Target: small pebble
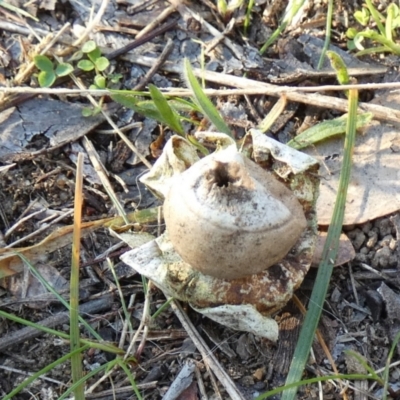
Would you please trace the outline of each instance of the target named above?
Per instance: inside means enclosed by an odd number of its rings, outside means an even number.
[[[365,234],[358,228],[357,228],[352,231],[348,233],[348,237],[352,240],[352,243],[355,249],[358,250],[360,249],[364,242],[366,238]]]
[[[387,218],[383,219],[382,219],[375,221],[374,225],[379,229],[379,233],[381,237],[383,237],[387,235],[390,235],[392,230],[392,225],[389,219]]]
[[[397,247],[397,240],[396,240],[392,238],[390,241],[389,246],[390,250],[394,251]]]
[[[240,379],[240,383],[244,386],[247,387],[254,386],[255,383],[253,377],[251,376],[244,376]]]
[[[398,261],[397,255],[393,254],[389,257],[389,265],[392,267],[397,267],[398,263],[399,259]]]
[[[357,254],[356,255],[355,260],[361,262],[361,263],[365,263],[368,264],[369,259],[367,255],[363,254],[359,254],[361,253]]]
[[[187,36],[186,32],[182,31],[184,30],[179,30],[178,28],[177,33],[177,39],[181,41],[187,38]]]
[[[378,236],[377,232],[371,231],[370,231],[369,235],[370,237],[366,243],[366,246],[370,249],[372,249],[376,244],[378,240]]]
[[[376,251],[375,255],[372,261],[372,266],[376,268],[377,267],[386,268],[389,264],[391,253],[389,247],[384,247]]]
[[[266,386],[265,382],[256,382],[253,387],[256,390],[260,390],[258,391],[264,390]]]
[[[380,246],[383,247],[388,247],[390,243],[391,239],[392,241],[393,239],[392,235],[387,235],[383,237],[379,243]]]
[[[336,286],[332,292],[331,297],[331,301],[335,303],[339,302],[339,301],[341,297],[341,292]]]
[[[254,379],[257,381],[261,381],[263,379],[265,372],[265,367],[261,367],[261,368],[256,369],[253,374]]]
[[[370,222],[365,223],[362,227],[362,231],[367,234],[368,234],[369,230],[370,232],[372,228],[372,223]]]

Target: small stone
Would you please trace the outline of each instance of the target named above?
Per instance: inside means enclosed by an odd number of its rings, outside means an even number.
[[[371,230],[369,236],[371,237],[367,240],[366,245],[369,249],[372,249],[376,244],[378,239],[378,235],[377,232],[372,231]]]
[[[258,368],[253,374],[253,378],[257,381],[261,381],[263,378],[265,374],[265,367],[260,367],[262,368]]]
[[[365,223],[362,227],[362,231],[367,234],[368,234],[368,233],[372,228],[372,223],[370,222]]]
[[[187,35],[186,32],[182,31],[184,30],[179,30],[178,28],[177,33],[177,39],[181,41],[185,39],[186,39]]]
[[[240,381],[243,386],[248,387],[253,386],[255,384],[254,380],[252,376],[243,376]]]
[[[373,266],[385,268],[389,265],[390,255],[391,257],[391,252],[389,248],[388,247],[384,247],[376,251],[374,258],[373,259]]]
[[[206,64],[206,70],[211,71],[217,71],[217,69],[218,69],[220,65],[221,64],[214,60],[210,61],[210,62]]]
[[[397,239],[396,241],[393,237],[390,241],[389,246],[390,250],[394,251],[397,247]]]
[[[182,41],[180,49],[182,56],[186,57],[190,59],[196,59],[199,53],[200,45],[196,43],[190,39]]]
[[[355,260],[360,262],[363,263],[368,263],[368,259],[367,255],[363,254],[359,254],[361,253],[357,254],[356,255]]]
[[[383,218],[385,219],[377,220],[374,225],[379,229],[380,236],[383,237],[391,234],[392,226],[389,219],[387,218]]]
[[[400,370],[396,368],[397,369],[392,370],[390,376],[391,374],[391,379],[395,379],[393,380],[398,381],[400,378]]]
[[[358,228],[348,233],[349,238],[352,240],[352,243],[355,249],[358,250],[360,249],[364,242],[366,238],[365,234],[359,229]]]
[[[398,263],[398,259],[397,255],[393,254],[389,257],[389,266],[393,267],[397,267]]]
[[[385,235],[381,241],[380,239],[379,245],[382,247],[388,247],[390,243],[391,239],[392,241],[393,239],[392,235],[386,235],[386,237]]]
[[[335,287],[331,295],[331,301],[336,303],[339,302],[339,301],[341,297],[341,291],[336,287]]]
[[[265,389],[266,385],[265,382],[256,382],[254,386],[253,385],[253,389],[260,391]]]
[[[362,247],[359,252],[364,255],[368,254],[370,251],[370,249],[366,247]]]

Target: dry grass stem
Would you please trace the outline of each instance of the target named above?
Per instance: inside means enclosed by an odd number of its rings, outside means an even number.
[[[173,13],[175,12],[175,7],[173,6],[169,6],[164,10],[149,24],[144,28],[136,35],[135,39],[139,39],[158,26]]]
[[[45,47],[41,50],[37,53],[41,55],[46,55],[49,50],[57,43],[59,39],[66,31],[70,27],[70,23],[66,23],[52,38],[48,35],[43,39],[43,43],[40,43],[40,46],[45,45]],[[18,85],[25,81],[31,75],[32,71],[36,66],[32,60],[26,67],[21,70],[15,78],[14,83]],[[46,44],[47,40],[49,42]]]
[[[101,4],[96,15],[92,21],[90,21],[86,29],[82,35],[72,44],[75,48],[81,45],[88,38],[90,34],[100,22],[106,10],[109,0],[102,0]]]
[[[138,157],[149,169],[152,167],[151,163],[143,156],[132,142],[128,138],[118,127],[107,113],[101,109],[101,112],[106,119],[110,126],[111,126],[124,142]],[[95,99],[89,94],[87,96],[88,99],[94,107],[99,107],[99,105]],[[80,80],[73,77],[74,80],[80,89],[85,89],[82,84]]]
[[[134,91],[138,91],[143,90],[146,86],[151,80],[154,75],[161,67],[165,62],[173,49],[174,45],[173,41],[169,38],[161,54],[156,60],[153,66],[149,69],[145,75],[140,81],[133,89]]]
[[[105,169],[101,162],[100,158],[91,141],[85,136],[82,142],[82,144],[85,149],[90,160],[102,183],[107,193],[109,194],[110,198],[119,214],[124,218],[126,218],[126,214],[123,211],[124,209],[122,205],[119,201],[114,189],[109,180]]]
[[[7,248],[11,248],[27,240],[31,239],[36,236],[44,232],[48,231],[49,227],[55,224],[72,215],[73,214],[73,210],[69,210],[65,212],[59,215],[59,216],[49,223],[43,224],[40,228],[29,234],[5,246]]]
[[[238,390],[236,386],[206,344],[195,328],[178,302],[172,300],[171,306],[179,319],[183,327],[187,332],[195,345],[203,357],[204,362],[208,364],[213,372],[224,387],[232,400],[245,400],[242,394]]]
[[[348,112],[347,101],[345,100],[310,92],[315,92],[333,90],[361,89],[370,90],[375,90],[388,88],[395,89],[400,89],[400,82],[375,84],[349,85],[333,85],[310,87],[304,88],[300,87],[276,86],[244,78],[227,75],[210,71],[203,71],[194,69],[194,73],[200,77],[204,75],[205,79],[227,86],[234,86],[243,87],[240,89],[225,89],[221,90],[205,89],[204,93],[208,96],[254,95],[267,95],[278,97],[285,94],[288,100],[323,108],[334,109],[344,112]],[[28,93],[62,95],[84,95],[99,96],[110,95],[109,90],[67,89],[36,89],[24,87],[19,87],[15,88],[0,88],[0,93]],[[360,102],[359,107],[360,111],[371,112],[376,119],[394,122],[400,121],[400,111],[388,107]],[[119,130],[110,118],[106,116],[109,123],[113,126],[124,141],[138,156],[147,167],[151,169],[151,164],[148,162]],[[165,92],[166,95],[180,97],[188,97],[192,95],[191,91],[171,89]],[[149,66],[154,64],[154,60],[148,57],[139,56],[135,59],[139,64]],[[171,72],[178,72],[182,69],[168,64],[167,69]]]

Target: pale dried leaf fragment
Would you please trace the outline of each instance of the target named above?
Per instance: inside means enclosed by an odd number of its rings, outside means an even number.
[[[150,171],[141,177],[140,181],[146,185],[157,197],[164,198],[170,186],[170,180],[174,174],[180,173],[184,171],[200,159],[199,158],[194,147],[185,139],[175,134],[165,145],[163,152]]]
[[[400,209],[400,152],[397,146],[400,126],[396,127],[388,124],[373,121],[363,134],[357,135],[353,158],[353,164],[350,183],[347,195],[344,221],[344,225],[360,224],[394,212]],[[320,172],[321,176],[320,194],[317,205],[318,225],[326,225],[330,223],[338,188],[343,152],[344,138],[336,138],[305,150],[306,153],[320,160],[321,164]]]

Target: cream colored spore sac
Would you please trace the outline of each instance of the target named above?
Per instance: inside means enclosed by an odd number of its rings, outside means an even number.
[[[302,206],[292,192],[271,174],[235,150],[227,149],[212,154],[199,161],[187,170],[174,178],[166,197],[164,205],[164,213],[168,234],[175,249],[185,262],[201,272],[217,278],[231,280],[258,273],[282,260],[296,243],[307,225]]]

